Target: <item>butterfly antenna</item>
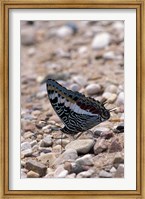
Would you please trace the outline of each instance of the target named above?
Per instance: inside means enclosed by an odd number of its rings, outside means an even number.
[[[111,112],[116,111],[114,110],[118,110],[118,108],[116,107],[113,108],[108,110]]]
[[[104,105],[108,103],[107,99],[104,99],[100,102]]]

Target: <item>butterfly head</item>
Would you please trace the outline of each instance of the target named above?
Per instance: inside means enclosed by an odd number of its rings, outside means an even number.
[[[110,117],[110,110],[107,110],[104,105],[106,103],[97,101],[97,103],[99,103],[100,114],[102,121],[102,122],[108,120]]]

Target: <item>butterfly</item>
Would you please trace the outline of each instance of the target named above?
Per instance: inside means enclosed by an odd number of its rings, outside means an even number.
[[[90,97],[86,97],[86,96],[78,92],[69,90],[59,84],[59,83],[52,79],[48,79],[46,83],[48,97],[53,108],[57,114],[64,125],[64,127],[60,129],[63,133],[74,135],[80,132],[82,132],[86,131],[103,122],[109,119],[110,117],[110,110],[107,110],[104,106],[105,102],[100,102]]]

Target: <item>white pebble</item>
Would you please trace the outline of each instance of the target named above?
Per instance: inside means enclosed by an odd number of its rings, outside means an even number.
[[[98,84],[91,84],[87,86],[86,89],[87,94],[90,95],[98,94],[101,90],[101,86]]]
[[[108,46],[108,45],[111,41],[111,37],[109,33],[105,32],[103,33],[101,33],[97,34],[93,40],[92,44],[92,48],[95,49],[100,49],[105,47]]]
[[[62,38],[67,37],[65,36],[69,36],[73,34],[73,30],[69,27],[68,26],[64,26],[58,29],[56,34],[58,34],[56,35]]]

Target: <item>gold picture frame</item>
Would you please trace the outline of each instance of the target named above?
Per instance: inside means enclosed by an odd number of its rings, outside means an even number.
[[[56,0],[52,1],[46,0],[38,1],[40,0],[23,0],[25,1],[17,0],[1,0],[0,4],[1,16],[0,26],[1,30],[0,35],[0,59],[1,63],[0,68],[0,122],[1,129],[0,136],[0,148],[1,146],[0,155],[0,194],[1,198],[49,198],[53,199],[58,198],[93,198],[91,199],[97,198],[99,199],[104,198],[108,199],[115,198],[126,198],[130,199],[134,198],[138,199],[145,198],[145,143],[145,131],[144,133],[145,125],[144,123],[145,119],[145,93],[144,91],[145,79],[145,29],[144,0],[128,0],[130,1],[110,0],[97,1],[91,0],[80,0],[76,1],[66,0]],[[8,125],[9,119],[8,82],[8,74],[9,40],[9,30],[8,26],[9,20],[9,9],[15,9],[20,8],[24,9],[35,8],[100,8],[110,8],[115,9],[119,8],[132,9],[132,8],[136,9],[137,17],[137,59],[137,86],[136,84],[137,92],[137,97],[136,95],[137,103],[137,137],[137,169],[136,171],[137,175],[137,186],[135,191],[128,190],[120,191],[56,191],[30,191],[26,190],[18,191],[12,191],[8,189],[9,181],[9,171],[8,148],[9,144]]]

